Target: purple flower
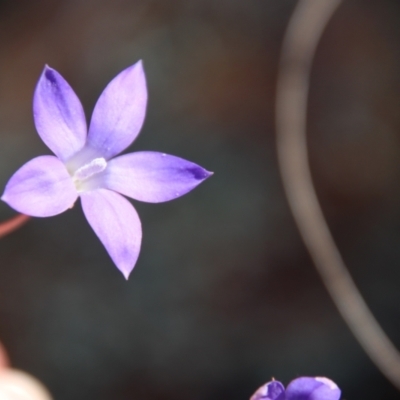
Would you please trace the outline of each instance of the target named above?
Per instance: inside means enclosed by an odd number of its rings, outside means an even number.
[[[341,391],[335,383],[329,379],[324,377],[301,377],[292,381],[285,389],[282,383],[273,380],[260,387],[249,400],[340,400]]]
[[[57,215],[72,207],[79,195],[85,216],[118,268],[127,279],[137,260],[140,251],[142,232],[140,219],[134,207],[121,194],[141,201],[155,203],[172,200],[190,191],[212,174],[194,163],[174,156],[156,152],[137,152],[115,157],[130,145],[138,135],[144,121],[147,99],[147,89],[142,63],[138,62],[120,73],[108,84],[95,105],[88,132],[83,108],[78,98],[70,86],[58,72],[46,66],[39,80],[34,94],[33,107],[35,125],[42,140],[55,154],[36,157],[21,167],[9,180],[1,199],[21,213],[37,217],[45,217]]]

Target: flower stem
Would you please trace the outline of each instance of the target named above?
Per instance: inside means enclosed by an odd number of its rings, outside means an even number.
[[[30,218],[29,216],[23,214],[19,214],[15,216],[4,222],[0,223],[0,238],[1,238],[11,233],[19,228],[27,222]]]
[[[4,348],[0,342],[0,371],[3,369],[7,368],[10,365],[8,357]]]
[[[347,269],[330,231],[321,209],[313,184],[308,159],[306,136],[306,128],[307,102],[311,64],[320,38],[328,21],[342,0],[299,0],[288,26],[284,40],[277,86],[276,115],[277,146],[280,169],[289,204],[304,242],[325,285],[340,313],[357,340],[373,362],[392,384],[400,390],[400,354],[369,309]]]

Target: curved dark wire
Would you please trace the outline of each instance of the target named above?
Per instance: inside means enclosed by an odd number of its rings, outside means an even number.
[[[300,0],[297,5],[291,18],[284,38],[277,87],[276,110],[277,149],[280,168],[286,194],[300,233],[319,273],[338,310],[360,344],[373,362],[394,386],[400,389],[400,355],[369,309],[358,290],[345,265],[324,218],[312,181],[308,160],[306,137],[306,120],[310,70],[315,50],[326,25],[342,0]]]

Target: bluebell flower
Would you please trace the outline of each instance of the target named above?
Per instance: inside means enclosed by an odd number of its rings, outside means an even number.
[[[337,385],[330,379],[323,377],[301,377],[290,382],[286,389],[282,383],[274,380],[267,383],[260,387],[249,400],[340,400],[341,392]]]
[[[34,94],[33,109],[35,126],[42,140],[56,156],[48,155],[36,157],[21,167],[10,179],[1,198],[13,208],[21,213],[36,217],[47,217],[59,214],[72,207],[79,196],[84,214],[116,265],[127,279],[139,256],[142,236],[141,222],[134,207],[123,195],[141,201],[155,203],[168,201],[184,195],[212,174],[196,164],[174,156],[150,151],[138,152],[117,156],[135,140],[144,122],[147,102],[147,87],[142,63],[138,62],[120,73],[108,84],[96,103],[88,131],[82,105],[71,87],[57,71],[46,66],[39,80]]]

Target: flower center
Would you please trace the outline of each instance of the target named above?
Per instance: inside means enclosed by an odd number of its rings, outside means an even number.
[[[93,182],[88,182],[89,178],[91,178],[105,170],[107,166],[107,162],[104,158],[100,157],[101,158],[96,158],[85,164],[76,170],[73,175],[73,180],[78,191],[92,190],[92,186],[96,186],[95,181],[91,180]]]
[[[75,171],[74,176],[75,179],[82,181],[87,179],[98,173],[103,171],[106,168],[107,164],[106,160],[103,158],[96,158],[84,165]]]

